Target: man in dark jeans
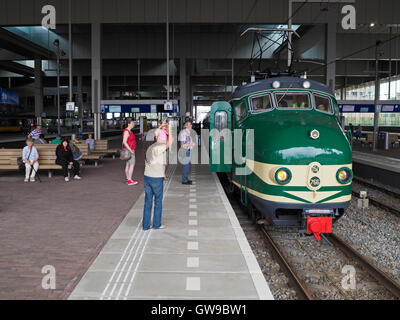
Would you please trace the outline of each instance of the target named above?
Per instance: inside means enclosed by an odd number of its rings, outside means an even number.
[[[183,164],[182,177],[182,184],[187,185],[191,185],[192,181],[188,179],[189,171],[190,171],[191,159],[191,151],[195,145],[192,140],[190,133],[191,133],[192,126],[192,122],[188,119],[185,123],[184,130],[181,132],[180,137],[181,147],[185,150],[186,150],[185,156]]]

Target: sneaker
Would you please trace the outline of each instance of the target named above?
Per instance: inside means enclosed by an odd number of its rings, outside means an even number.
[[[35,178],[30,178],[30,182],[35,182]]]
[[[65,182],[69,182],[69,178],[67,177],[65,177]]]
[[[138,182],[136,181],[130,180],[126,180],[127,185],[132,186],[138,184]]]
[[[186,181],[188,182],[182,182],[182,184],[187,185],[192,185],[192,182],[190,181]]]
[[[30,179],[26,178],[25,177],[24,182],[29,182],[29,180]]]
[[[166,229],[166,226],[164,225],[159,226],[161,227],[155,228],[153,226],[153,229]]]
[[[75,175],[74,178],[76,180],[81,180],[82,179],[79,175]]]

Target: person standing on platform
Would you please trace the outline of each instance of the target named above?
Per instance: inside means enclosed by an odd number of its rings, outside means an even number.
[[[154,211],[152,229],[162,229],[167,228],[161,224],[162,218],[162,206],[164,182],[164,170],[167,151],[169,147],[173,142],[170,125],[168,127],[169,134],[167,142],[161,142],[160,137],[160,130],[156,130],[156,142],[144,148],[145,160],[144,183],[145,199],[142,224],[143,230],[150,230],[152,208],[154,199]]]
[[[39,168],[39,155],[37,149],[33,145],[33,140],[29,135],[26,141],[27,146],[24,147],[22,154],[22,159],[25,164],[25,178],[24,182],[28,182],[30,179],[30,182],[35,182],[35,176]]]
[[[169,124],[168,126],[167,122],[165,118],[164,120],[160,126],[159,129],[158,141],[161,143],[167,143],[168,139],[168,130]],[[164,177],[165,181],[167,179],[166,175],[166,171],[168,163],[168,153],[166,153],[166,156],[164,168]]]
[[[187,120],[185,123],[184,128],[180,134],[180,138],[179,141],[181,142],[181,146],[185,151],[185,157],[183,162],[182,179],[182,184],[187,185],[191,185],[192,181],[188,179],[191,163],[191,151],[195,145],[192,140],[191,136],[192,122],[191,120]]]
[[[133,120],[129,120],[127,126],[128,127],[123,130],[123,149],[126,150],[126,149],[131,153],[131,157],[127,161],[125,168],[126,180],[126,184],[130,186],[138,184],[138,182],[133,180],[132,181],[132,177],[135,165],[136,159],[135,155],[136,145],[136,141],[134,133],[132,131],[134,127],[134,122]]]
[[[62,168],[66,183],[67,182],[69,182],[68,171],[68,166],[71,165],[73,166],[73,171],[74,179],[77,180],[81,180],[81,177],[79,175],[80,167],[79,163],[75,160],[73,159],[73,155],[68,139],[64,138],[61,144],[58,145],[56,149],[56,164],[60,165]]]

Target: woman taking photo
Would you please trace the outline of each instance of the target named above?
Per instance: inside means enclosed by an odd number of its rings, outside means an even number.
[[[35,182],[35,176],[39,168],[39,155],[37,149],[33,145],[33,140],[29,135],[26,141],[27,146],[25,146],[22,153],[22,157],[23,161],[25,164],[25,171],[26,173],[24,182],[28,182],[30,179],[30,182]]]
[[[63,173],[65,178],[65,181],[68,182],[69,181],[68,172],[68,166],[71,165],[73,166],[73,171],[74,179],[77,180],[81,180],[81,177],[79,175],[80,167],[79,163],[75,160],[73,158],[73,154],[69,145],[69,143],[68,139],[63,139],[62,143],[57,146],[56,153],[57,158],[55,163],[61,166],[62,166]]]
[[[136,141],[135,136],[132,130],[134,127],[134,121],[129,119],[127,127],[123,131],[123,150],[127,150],[131,153],[131,157],[127,160],[125,168],[126,182],[126,184],[130,186],[138,184],[138,182],[132,180],[132,177],[135,165],[135,159]]]

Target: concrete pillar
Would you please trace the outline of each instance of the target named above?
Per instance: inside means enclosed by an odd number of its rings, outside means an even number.
[[[82,76],[77,76],[77,102],[79,109],[79,119],[80,133],[84,132],[83,131],[83,112],[84,108],[83,103],[82,82]]]
[[[186,63],[186,59],[181,57],[180,62],[180,102],[179,106],[180,110],[180,116],[183,120],[184,119],[186,111],[187,101],[187,84]]]
[[[42,60],[40,59],[35,59],[34,71],[35,83],[34,81],[35,102],[35,116],[37,120],[37,124],[42,124],[42,119],[41,115],[43,112],[43,87],[42,66]]]
[[[326,67],[326,84],[333,92],[335,91],[336,71],[336,62],[334,62],[336,58],[336,38],[337,34],[336,12],[332,6],[330,5],[328,15],[328,22],[326,25],[326,29],[325,54],[327,66]]]
[[[92,93],[92,111],[94,115],[94,131],[95,139],[101,139],[101,123],[100,106],[102,95],[102,73],[101,44],[101,24],[98,22],[93,22],[91,28],[91,57]]]

